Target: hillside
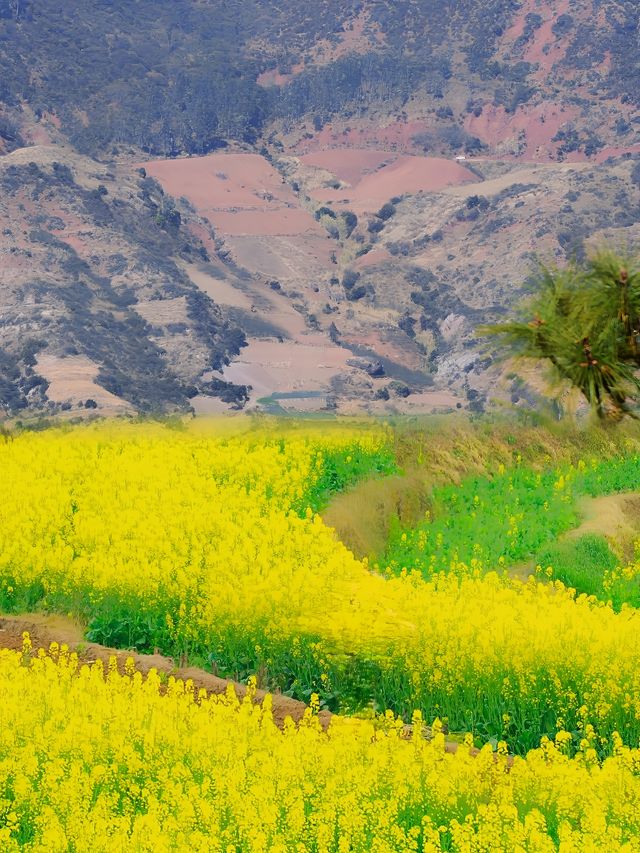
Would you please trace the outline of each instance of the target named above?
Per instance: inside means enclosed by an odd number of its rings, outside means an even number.
[[[65,408],[84,406],[115,411],[181,409],[207,385],[202,373],[222,366],[245,345],[244,335],[189,278],[189,272],[207,253],[201,242],[180,228],[180,216],[155,182],[129,170],[124,174],[56,146],[37,146],[16,151],[0,159],[0,249],[3,253],[2,304],[3,401],[13,411],[48,400]],[[243,399],[243,388],[223,388],[231,401]]]
[[[489,0],[429,0],[325,2],[309,7],[284,0],[246,3],[233,0],[119,3],[79,0],[71,9],[50,0],[2,0],[0,56],[3,71],[2,98],[10,105],[24,100],[40,111],[58,114],[64,131],[80,147],[94,152],[112,143],[132,143],[167,156],[182,151],[201,154],[229,138],[255,140],[278,119],[286,123],[308,116],[321,126],[335,116],[348,119],[368,116],[379,107],[391,118],[396,109],[421,120],[437,144],[463,146],[467,133],[491,147],[505,143],[504,129],[525,134],[528,145],[546,146],[558,135],[556,151],[593,153],[608,145],[623,146],[636,142],[633,118],[640,101],[637,56],[637,10],[634,1],[563,0],[559,5],[543,0]],[[564,108],[564,117],[553,120],[553,107]]]
[[[140,0],[136,5],[83,0],[66,7],[50,0],[0,0],[0,250],[2,254],[1,402],[5,411],[74,409],[90,400],[104,411],[179,409],[214,411],[245,403],[269,410],[416,411],[469,405],[479,409],[494,397],[527,406],[541,390],[502,376],[472,334],[475,325],[504,313],[526,288],[534,254],[559,261],[604,238],[633,246],[640,238],[640,67],[636,3],[589,0],[492,0],[320,3]]]

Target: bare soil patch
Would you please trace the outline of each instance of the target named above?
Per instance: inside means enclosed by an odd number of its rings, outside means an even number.
[[[214,225],[225,234],[231,236],[249,236],[253,235],[270,236],[286,236],[299,235],[317,231],[315,222],[309,213],[301,208],[293,206],[289,208],[279,208],[259,210],[253,209],[222,211],[212,211],[209,215]]]
[[[623,544],[637,535],[640,530],[640,493],[624,493],[592,498],[583,498],[578,505],[579,512],[583,520],[579,526],[565,534],[565,538],[575,538],[588,534],[602,535],[615,544]]]
[[[316,275],[320,282],[327,277],[333,245],[325,233],[320,234],[278,235],[265,236],[262,232],[251,235],[228,236],[224,244],[230,249],[236,263],[254,274],[281,280],[290,280],[295,283],[297,290]]]
[[[25,614],[0,616],[0,648],[20,651],[23,647],[23,631],[29,633],[33,649],[49,649],[52,643],[68,646],[70,651],[76,652],[81,664],[90,664],[99,660],[108,665],[111,659],[115,657],[119,672],[124,675],[127,659],[133,659],[136,669],[146,676],[153,669],[165,676],[192,682],[196,691],[204,688],[208,694],[224,694],[231,684],[237,696],[241,700],[247,695],[247,686],[236,681],[220,678],[198,667],[176,666],[173,659],[157,654],[151,655],[116,649],[84,641],[82,627],[72,620],[55,614],[29,613]],[[281,729],[288,717],[298,723],[303,717],[307,708],[305,703],[271,691],[273,721]],[[317,715],[322,727],[326,730],[334,716],[331,712],[323,710]],[[253,699],[254,704],[261,704],[268,692],[260,689],[255,692]],[[455,741],[446,741],[445,748],[448,753],[455,753],[461,745]],[[405,725],[403,733],[406,738],[412,737],[413,726]],[[424,737],[431,738],[431,727],[424,727]],[[472,747],[470,753],[475,756],[480,751]]]
[[[198,394],[190,401],[196,415],[203,416],[213,416],[222,414],[229,415],[230,413],[229,405],[219,398],[208,395]]]
[[[252,301],[248,295],[229,282],[212,274],[194,264],[184,264],[183,268],[192,282],[218,304],[250,310],[252,306]]]
[[[604,536],[615,551],[628,560],[633,559],[635,550],[634,543],[640,532],[640,492],[615,494],[597,497],[583,497],[578,503],[578,511],[582,520],[578,526],[564,533],[560,538],[566,540],[576,539],[589,534]],[[525,582],[529,576],[535,573],[535,564],[533,560],[509,568],[509,575]]]
[[[295,200],[293,195],[277,173],[264,158],[256,154],[238,152],[229,154],[214,153],[200,157],[190,157],[152,161],[142,164],[148,173],[159,180],[168,192],[177,197],[185,196],[197,207],[203,211],[212,210],[222,210],[234,206],[249,209],[264,206],[267,194],[284,203]]]
[[[525,61],[537,63],[539,68],[535,75],[542,81],[557,63],[564,58],[567,48],[566,40],[556,37],[553,32],[553,26],[560,15],[570,11],[570,0],[554,0],[554,2],[545,2],[535,10],[543,16],[544,22],[535,32],[533,39],[524,54]]]
[[[387,249],[381,248],[379,249],[375,249],[357,258],[353,266],[357,270],[361,270],[391,261],[393,257]]]
[[[277,69],[270,69],[260,74],[257,79],[258,84],[266,87],[286,85],[293,78],[304,71],[308,65],[322,67],[348,54],[359,53],[365,53],[385,42],[385,37],[378,24],[369,22],[369,11],[363,9],[351,20],[344,21],[342,31],[336,31],[336,40],[321,39],[306,52],[302,61],[293,64],[287,72],[283,73]]]
[[[225,380],[241,384],[250,384],[252,388],[252,400],[270,395],[275,392],[300,391],[327,391],[331,378],[341,372],[348,370],[347,360],[352,354],[347,350],[329,343],[327,339],[319,335],[307,343],[252,340],[239,357],[224,369],[222,375]]]
[[[356,148],[350,149],[346,148],[338,149],[331,148],[312,152],[299,158],[303,164],[323,169],[331,173],[344,182],[353,185],[358,184],[366,174],[376,171],[385,163],[391,163],[397,160],[398,155],[390,152],[371,149]]]
[[[153,325],[166,325],[173,322],[177,323],[181,322],[188,323],[190,322],[188,317],[186,297],[183,296],[170,299],[160,300],[152,300],[138,301],[135,306],[135,310],[148,322]]]
[[[334,529],[337,537],[358,557],[377,558],[383,553],[388,541],[392,519],[397,519],[404,525],[416,524],[424,515],[429,503],[424,479],[416,471],[403,475],[395,475],[379,479],[371,479],[363,481],[347,491],[335,496],[322,514],[325,524]]]
[[[640,153],[640,142],[632,145],[624,147],[613,147],[611,146],[603,148],[595,157],[595,161],[598,163],[602,163],[611,157],[616,158],[624,155],[625,154],[636,154]]]
[[[98,365],[84,356],[73,356],[61,357],[45,353],[37,355],[37,372],[49,382],[47,397],[55,402],[62,403],[69,401],[74,405],[92,398],[98,405],[99,409],[109,410],[110,413],[132,412],[132,408],[127,402],[108,391],[95,381],[99,369]]]
[[[435,390],[411,394],[404,402],[404,408],[407,413],[420,413],[452,408],[461,402],[461,398],[446,390]]]
[[[371,116],[370,118],[359,120],[351,117],[343,122],[336,121],[327,124],[310,138],[304,138],[292,143],[292,149],[302,153],[313,152],[319,149],[341,146],[343,148],[369,148],[386,149],[390,151],[416,151],[414,137],[430,129],[431,125],[423,120],[395,121],[385,125],[380,117]]]
[[[297,235],[307,233],[323,233],[309,212],[299,206],[298,199],[273,166],[262,156],[250,153],[237,152],[221,154],[216,153],[200,157],[153,161],[144,164],[147,173],[159,180],[166,191],[177,197],[186,197],[198,211],[224,233],[230,235]]]
[[[467,198],[476,194],[481,194],[487,196],[492,196],[516,184],[539,184],[547,180],[550,174],[577,171],[590,168],[590,163],[528,163],[514,169],[505,174],[476,183],[449,187],[442,191],[447,194],[459,198]]]
[[[361,178],[351,187],[342,189],[322,188],[312,190],[312,195],[319,201],[329,202],[351,208],[357,213],[374,212],[390,199],[407,193],[412,194],[420,192],[436,192],[453,185],[458,185],[470,182],[477,183],[477,176],[456,161],[438,157],[423,157],[415,155],[403,155],[392,160],[388,165],[382,164],[373,172],[363,173]],[[342,150],[324,152],[324,168],[335,173],[341,169]],[[333,154],[333,165],[328,155]]]
[[[579,111],[577,107],[546,103],[535,106],[518,107],[514,113],[507,113],[504,107],[491,105],[485,106],[479,116],[470,115],[465,118],[464,127],[469,133],[478,137],[504,156],[511,156],[544,162],[549,162],[557,156],[558,142],[551,142],[560,128],[575,119]],[[566,159],[573,161],[584,159],[584,155],[573,151]],[[523,133],[525,138],[524,144],[519,140]]]

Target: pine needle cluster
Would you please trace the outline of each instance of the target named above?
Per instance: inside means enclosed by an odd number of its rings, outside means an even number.
[[[600,419],[615,422],[627,415],[636,416],[634,410],[640,391],[640,262],[629,255],[603,247],[582,263],[573,260],[564,267],[541,266],[535,280],[535,296],[522,306],[521,317],[510,322],[483,327],[479,333],[499,336],[507,352],[512,356],[548,363],[555,377],[580,391]]]

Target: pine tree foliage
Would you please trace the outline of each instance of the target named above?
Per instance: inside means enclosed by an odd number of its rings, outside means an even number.
[[[640,261],[630,255],[603,247],[582,263],[573,260],[564,268],[541,266],[535,282],[535,296],[522,307],[520,318],[506,323],[483,327],[480,333],[498,336],[505,351],[509,355],[550,364],[556,379],[566,382],[581,392],[598,416],[604,420],[617,421],[627,414],[635,417],[634,406],[640,395]]]

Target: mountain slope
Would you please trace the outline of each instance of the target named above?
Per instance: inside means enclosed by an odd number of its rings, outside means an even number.
[[[89,401],[103,411],[216,410],[245,403],[269,410],[335,408],[339,411],[417,411],[435,406],[480,406],[492,395],[527,405],[539,392],[503,378],[472,334],[477,324],[501,315],[525,292],[534,254],[559,261],[604,238],[632,246],[638,244],[640,216],[640,62],[636,0],[348,0],[303,4],[282,0],[138,0],[135,4],[102,0],[0,0],[0,312],[0,401],[5,411],[76,409]]]
[[[427,0],[326,2],[315,4],[229,0],[140,0],[135,4],[79,0],[70,6],[50,0],[0,0],[0,99],[10,105],[26,101],[40,113],[56,113],[66,134],[85,152],[95,152],[115,143],[134,144],[158,154],[204,153],[229,138],[253,141],[272,123],[310,117],[320,126],[335,117],[351,118],[380,109],[388,120],[399,111],[422,114],[438,143],[459,148],[477,139],[491,147],[500,121],[516,127],[528,116],[537,121],[554,105],[565,107],[568,126],[557,141],[565,152],[595,153],[603,147],[637,142],[636,108],[640,105],[640,69],[637,7],[634,0],[565,0],[553,4],[545,0]]]
[[[98,385],[90,398],[101,397],[108,406],[146,410],[188,407],[188,398],[207,385],[202,374],[221,367],[244,345],[244,334],[224,317],[218,307],[191,282],[182,265],[207,254],[202,244],[180,228],[180,216],[157,184],[139,173],[123,173],[55,146],[21,149],[0,159],[0,250],[3,254],[2,297],[2,357],[20,377],[13,393],[6,389],[0,402],[14,410],[30,402],[42,402],[45,383],[36,379],[38,374],[55,374],[59,359],[72,355],[74,367],[84,366],[83,387],[92,376]],[[70,393],[72,402],[83,402]]]

